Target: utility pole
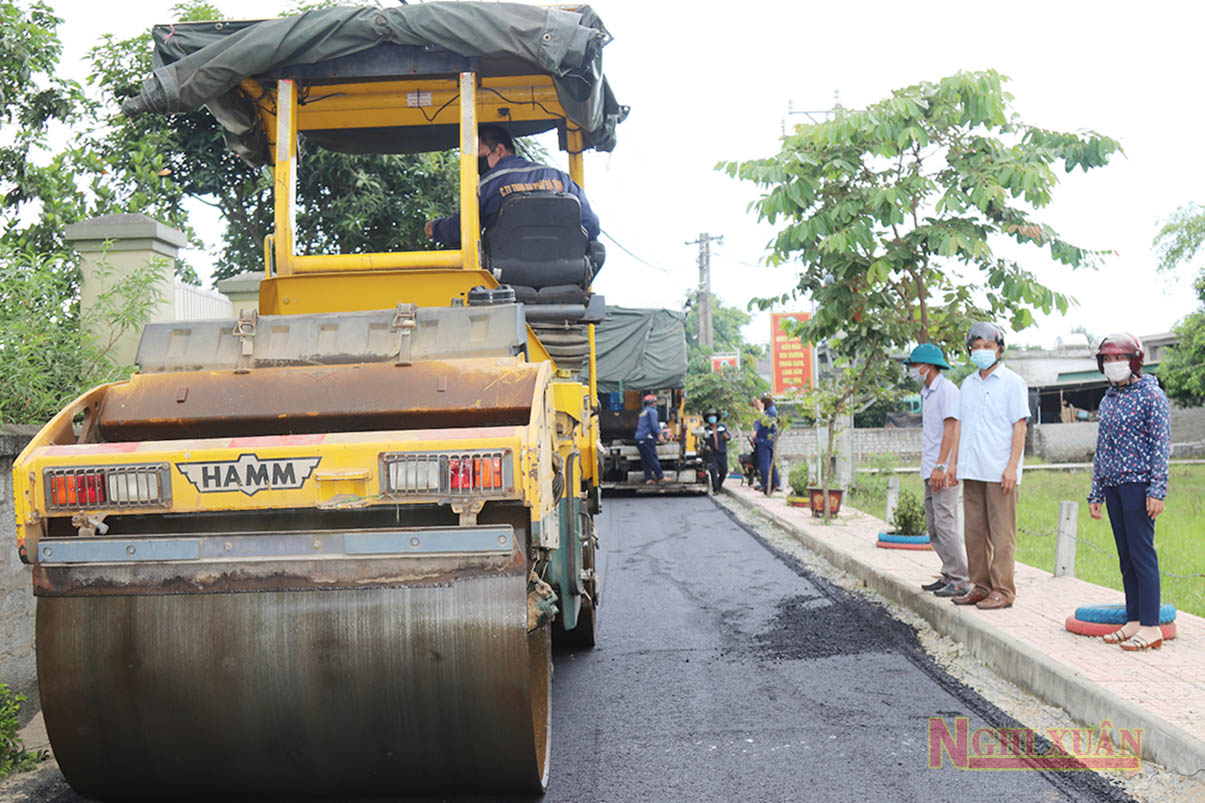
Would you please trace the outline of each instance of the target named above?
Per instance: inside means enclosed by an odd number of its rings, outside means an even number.
[[[699,248],[698,264],[699,270],[699,336],[700,344],[709,348],[714,348],[712,320],[712,301],[710,279],[710,246],[711,242],[722,243],[723,235],[713,236],[705,232],[700,234],[696,241],[687,241],[687,245],[697,244]]]

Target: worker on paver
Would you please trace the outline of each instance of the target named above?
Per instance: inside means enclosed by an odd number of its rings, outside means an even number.
[[[656,452],[656,444],[665,441],[656,409],[657,396],[648,394],[643,397],[643,408],[639,416],[635,437],[640,456],[646,485],[665,480]]]
[[[983,322],[971,326],[965,342],[976,370],[962,382],[956,416],[960,422],[956,479],[963,482],[965,538],[970,579],[974,586],[970,593],[951,598],[956,605],[972,605],[985,610],[1009,608],[1015,600],[1014,571],[1018,488],[1021,481],[1029,405],[1027,382],[1002,364],[1005,341],[1003,331],[995,324]]]
[[[774,447],[778,432],[777,421],[777,409],[771,396],[767,395],[761,398],[754,398],[752,404],[759,412],[759,417],[755,423],[754,445],[755,457],[760,473],[761,488],[767,496],[781,489],[778,468],[773,464]]]
[[[973,590],[969,580],[965,548],[956,528],[957,506],[957,490],[948,479],[954,477],[958,424],[956,415],[959,402],[959,388],[941,373],[950,367],[939,347],[931,343],[923,343],[915,347],[906,361],[913,379],[921,383],[923,432],[922,441],[921,474],[925,485],[924,504],[931,545],[942,561],[941,577],[921,588],[940,597],[964,596]]]
[[[1154,522],[1163,509],[1167,491],[1170,448],[1169,401],[1153,376],[1142,374],[1144,348],[1140,339],[1125,332],[1104,336],[1095,352],[1099,369],[1111,383],[1100,404],[1098,434],[1091,487],[1088,496],[1090,516],[1102,519],[1102,503],[1106,506],[1118,551],[1126,602],[1127,624],[1102,639],[1130,651],[1160,649],[1164,640],[1159,626],[1160,578],[1154,540]]]
[[[719,411],[713,408],[705,411],[704,442],[708,449],[708,468],[711,479],[711,486],[713,490],[720,490],[728,472],[727,444],[730,439],[730,434],[727,426],[721,421],[722,415]]]

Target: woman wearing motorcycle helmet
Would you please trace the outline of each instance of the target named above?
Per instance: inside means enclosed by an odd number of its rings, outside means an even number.
[[[1153,376],[1142,374],[1144,349],[1140,339],[1126,332],[1110,334],[1101,340],[1095,353],[1099,369],[1111,382],[1100,405],[1098,435],[1091,488],[1088,496],[1090,516],[1102,519],[1102,503],[1107,511],[1118,551],[1126,602],[1127,624],[1104,637],[1105,642],[1133,651],[1161,648],[1163,639],[1159,626],[1160,578],[1154,542],[1154,522],[1165,506],[1170,448],[1169,401]]]

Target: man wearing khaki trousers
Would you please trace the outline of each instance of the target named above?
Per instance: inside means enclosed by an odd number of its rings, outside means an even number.
[[[965,342],[977,371],[966,378],[961,386],[957,416],[960,426],[956,479],[963,482],[965,537],[970,579],[974,586],[970,593],[951,599],[957,605],[976,605],[978,609],[990,610],[1011,607],[1015,598],[1014,571],[1017,495],[1022,473],[1027,421],[1029,416],[1028,387],[1023,379],[1000,363],[1005,348],[1002,329],[990,323],[973,324]]]

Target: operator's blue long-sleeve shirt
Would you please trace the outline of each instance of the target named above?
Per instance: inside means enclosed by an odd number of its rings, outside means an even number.
[[[635,434],[635,440],[640,440],[649,439],[658,440],[661,432],[659,418],[655,406],[646,406],[639,415],[637,427]]]
[[[494,221],[500,208],[503,198],[515,192],[549,191],[570,193],[578,198],[581,204],[582,225],[590,240],[597,240],[600,233],[599,219],[590,206],[581,188],[564,172],[523,158],[517,155],[510,155],[503,158],[479,180],[478,189],[480,222],[485,229]],[[452,216],[435,220],[432,227],[432,239],[451,248],[460,248],[460,216],[458,212]]]

